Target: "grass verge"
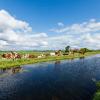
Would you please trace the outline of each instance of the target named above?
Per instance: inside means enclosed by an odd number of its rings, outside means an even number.
[[[100,81],[98,82],[96,82],[97,91],[96,92],[94,95],[94,96],[93,100],[100,100]]]
[[[27,64],[31,64],[45,62],[52,61],[61,60],[72,59],[76,58],[83,57],[82,55],[80,56],[77,54],[73,55],[75,56],[70,55],[64,56],[59,56],[51,57],[41,58],[27,59],[19,59],[12,61],[14,60],[0,60],[0,67],[1,69],[5,68],[9,68],[18,66]],[[98,54],[100,54],[100,52],[87,52],[84,56],[84,57],[93,55]]]

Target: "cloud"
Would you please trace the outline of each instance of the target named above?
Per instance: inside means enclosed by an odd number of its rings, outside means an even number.
[[[69,26],[63,27],[65,28],[55,29],[50,29],[54,32],[61,33],[65,32],[63,33],[67,32],[65,33],[71,32],[75,33],[73,34],[78,33],[83,33],[87,32],[85,33],[89,32],[93,32],[100,31],[100,22],[96,22],[96,20],[95,19],[91,19],[87,22],[84,22],[80,24],[73,24]]]
[[[64,25],[62,22],[58,22],[57,25],[63,27]]]
[[[59,27],[56,29],[51,29],[53,32],[58,33],[60,34],[56,36],[51,38],[49,42],[52,40],[52,42],[57,43],[55,44],[57,49],[57,46],[60,50],[62,46],[63,47],[66,47],[64,46],[69,45],[73,47],[74,48],[86,47],[92,49],[100,49],[100,22],[98,22],[94,19],[90,19],[89,21],[81,23],[80,25],[80,23],[69,25],[71,26],[61,27],[59,29]]]
[[[46,33],[33,33],[33,30],[32,29],[27,22],[20,20],[17,19],[10,15],[7,11],[3,10],[0,10],[0,49],[6,50],[11,49],[9,50],[20,49],[31,49],[38,48],[43,46],[47,46],[48,44],[46,40],[47,36],[48,37]]]
[[[88,47],[86,48],[95,49],[100,49],[100,22],[95,20],[96,19],[90,19],[89,21],[80,23],[76,23],[68,26],[65,25],[61,22],[59,22],[57,23],[59,27],[56,30],[55,28],[51,29],[51,34],[53,35],[48,36],[48,34],[44,32],[37,33],[33,33],[32,27],[26,22],[18,19],[12,16],[11,14],[4,10],[0,10],[0,50],[12,50],[29,49],[39,49],[37,50],[44,49],[64,49],[65,47],[65,46],[69,45],[73,48]],[[57,34],[55,33],[59,33],[60,34]]]

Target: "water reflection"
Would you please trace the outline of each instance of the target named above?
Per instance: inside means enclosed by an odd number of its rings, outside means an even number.
[[[92,57],[88,59],[84,58],[75,60],[61,61],[59,61],[48,63],[35,64],[27,66],[21,67],[19,66],[15,68],[8,69],[4,69],[0,70],[0,74],[8,73],[8,75],[2,78],[0,78],[0,100],[92,100],[92,98],[96,89],[95,85],[95,81],[98,80],[100,80],[100,57]],[[22,71],[22,70],[26,70],[28,71],[27,73]]]
[[[78,59],[84,59],[86,57],[83,56]]]
[[[59,97],[55,96],[52,96],[52,100],[60,100]]]
[[[7,68],[0,69],[0,76],[10,75],[18,73],[22,71],[22,67],[18,66],[17,67]]]
[[[13,70],[12,71],[11,70],[12,74],[19,73],[20,72],[22,68],[19,66],[11,69]]]
[[[57,74],[58,73],[61,71],[61,64],[60,66],[61,61],[56,61],[54,66],[54,70]]]

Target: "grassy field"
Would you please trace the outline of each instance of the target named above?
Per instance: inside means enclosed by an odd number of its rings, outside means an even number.
[[[43,62],[52,61],[61,60],[68,59],[72,59],[81,57],[83,57],[78,55],[78,54],[75,54],[74,58],[72,55],[60,56],[56,56],[52,57],[50,56],[45,58],[41,58],[27,59],[18,59],[13,61],[12,59],[6,59],[4,60],[5,59],[0,59],[0,68],[9,68],[18,66],[28,64],[38,63]],[[100,54],[100,51],[95,51],[93,52],[88,52],[83,56],[86,56],[84,57],[89,56],[97,54]],[[30,53],[38,55],[42,53],[43,52],[28,52]],[[25,54],[27,52],[20,52],[21,54]],[[2,51],[1,55],[3,53]]]

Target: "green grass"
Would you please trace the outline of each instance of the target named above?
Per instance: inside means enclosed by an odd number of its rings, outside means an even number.
[[[7,60],[6,58],[6,60],[2,60],[1,58],[0,63],[0,68],[9,68],[22,65],[29,64],[38,63],[50,61],[62,60],[66,59],[70,59],[82,57],[82,55],[80,56],[77,54],[75,54],[74,58],[72,55],[62,56],[48,57],[44,58],[40,58],[28,59],[18,59],[13,61],[11,58],[11,60]],[[87,56],[98,54],[100,54],[100,51],[97,51],[93,52],[89,52],[85,54],[85,58]],[[30,53],[36,54],[37,54],[37,55],[41,53],[42,52],[32,52]],[[22,54],[27,53],[25,52],[19,52]]]
[[[100,81],[98,82],[96,82],[97,91],[96,92],[94,96],[93,100],[100,100]]]

